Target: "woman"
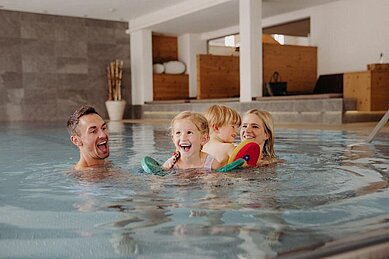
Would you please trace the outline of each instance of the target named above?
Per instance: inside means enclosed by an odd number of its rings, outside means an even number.
[[[266,165],[277,161],[277,159],[274,148],[274,142],[275,136],[272,116],[269,112],[256,109],[251,109],[244,114],[242,120],[242,124],[240,132],[241,141],[248,140],[253,140],[258,143],[261,149],[260,152],[261,152],[257,162],[258,166],[262,165]]]

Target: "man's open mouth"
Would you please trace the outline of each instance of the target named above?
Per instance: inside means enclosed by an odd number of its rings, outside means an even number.
[[[105,153],[109,150],[108,149],[107,141],[104,141],[99,143],[98,142],[97,147],[101,152]]]

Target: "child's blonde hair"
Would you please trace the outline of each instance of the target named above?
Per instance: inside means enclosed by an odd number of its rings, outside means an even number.
[[[227,125],[238,125],[238,128],[241,124],[241,117],[239,113],[235,110],[227,106],[221,105],[216,104],[209,107],[205,114],[205,116],[207,119],[210,127],[214,126],[221,127]]]
[[[245,115],[250,114],[254,114],[263,122],[265,130],[265,133],[269,135],[269,138],[265,141],[263,151],[262,151],[264,156],[267,156],[271,158],[276,158],[276,156],[274,148],[274,143],[275,135],[273,121],[272,116],[269,112],[256,109],[251,109],[246,112]]]
[[[170,126],[170,130],[171,134],[172,134],[174,123],[178,120],[187,119],[191,121],[196,127],[199,130],[202,135],[205,134],[209,134],[209,128],[207,119],[201,114],[196,112],[187,111],[183,111],[176,115],[171,121]]]

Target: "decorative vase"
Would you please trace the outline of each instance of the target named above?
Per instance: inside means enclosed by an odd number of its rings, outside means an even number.
[[[123,100],[119,101],[106,101],[105,103],[108,113],[110,121],[115,121],[122,120],[123,118],[126,102]]]

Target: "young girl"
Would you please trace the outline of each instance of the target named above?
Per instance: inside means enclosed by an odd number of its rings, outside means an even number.
[[[210,155],[202,151],[203,145],[209,141],[209,127],[206,118],[202,115],[196,112],[184,111],[175,116],[171,122],[170,126],[171,132],[171,137],[176,149],[176,152],[179,156],[174,155],[165,162],[162,167],[166,169],[170,169],[173,168],[178,169],[201,168],[208,171],[216,169],[222,165]]]
[[[275,136],[274,133],[273,120],[271,115],[269,112],[256,109],[251,109],[245,113],[242,119],[242,125],[240,131],[241,141],[251,139],[255,141],[260,145],[261,149],[261,153],[257,162],[257,165],[265,165],[277,161],[277,160],[274,148],[274,140]]]
[[[235,147],[233,143],[234,143],[239,128],[241,124],[241,118],[239,113],[235,110],[229,107],[222,105],[214,105],[209,108],[205,114],[209,124],[210,130],[210,141],[205,144],[203,150],[204,151],[210,154],[223,165],[227,164],[228,160],[232,153]]]

